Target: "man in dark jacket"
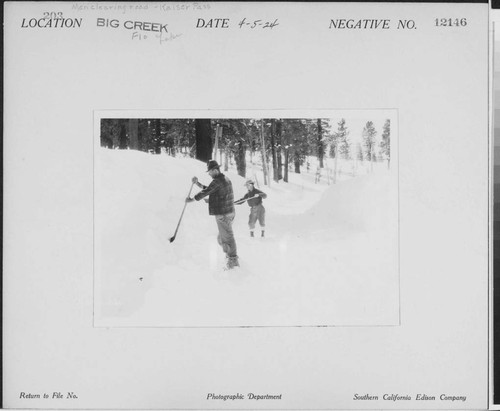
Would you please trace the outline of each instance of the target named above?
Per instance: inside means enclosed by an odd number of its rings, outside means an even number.
[[[237,253],[237,249],[232,226],[235,215],[233,190],[231,181],[223,174],[220,171],[218,163],[214,160],[210,160],[207,165],[207,172],[213,179],[209,186],[205,186],[199,183],[197,177],[192,177],[192,182],[202,189],[194,198],[187,198],[186,202],[198,201],[209,195],[208,205],[209,203],[209,215],[214,215],[215,217],[218,229],[218,241],[226,255],[227,259],[227,268],[231,269],[239,265]]]
[[[266,198],[267,195],[254,187],[254,183],[251,179],[246,181],[245,185],[248,191],[245,196],[235,202],[235,204],[243,204],[246,200],[250,208],[249,222],[250,236],[254,238],[254,231],[257,220],[258,220],[261,227],[261,237],[264,237],[265,229],[265,209],[262,204],[262,200]]]

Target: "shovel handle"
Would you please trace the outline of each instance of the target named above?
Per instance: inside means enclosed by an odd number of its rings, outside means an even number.
[[[187,205],[187,202],[184,202],[184,206],[175,231],[174,235],[170,238],[170,242],[173,242],[175,239],[181,222],[183,217],[183,215]],[[193,187],[195,183],[193,181],[192,183],[189,192],[187,196],[189,198]]]

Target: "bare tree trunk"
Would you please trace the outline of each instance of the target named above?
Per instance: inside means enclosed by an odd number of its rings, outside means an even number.
[[[174,147],[172,151],[172,156],[174,156],[175,157],[177,153],[181,154],[183,153],[183,149],[181,146],[181,137],[179,134],[177,137],[177,142]],[[184,128],[182,131],[182,141],[185,141],[186,134],[186,130]]]
[[[261,121],[261,142],[262,162],[264,181],[264,185],[268,185],[269,183],[268,171],[267,166],[266,157],[265,140],[264,135],[263,118]]]
[[[288,182],[288,173],[289,155],[289,150],[286,146],[284,156],[285,156],[284,171],[284,176],[283,178],[284,182]]]
[[[370,147],[370,171],[373,172],[373,144],[371,144]]]
[[[118,137],[117,145],[119,149],[127,149],[128,147],[127,129],[127,125],[123,121],[120,126],[120,129]]]
[[[206,162],[211,159],[212,154],[211,125],[211,119],[195,119],[195,126],[196,148],[196,159]]]
[[[241,177],[246,177],[246,157],[245,159],[246,151],[246,147],[243,141],[240,141],[238,145],[236,146],[236,150],[234,153],[237,169],[238,175],[243,176]]]
[[[294,163],[295,173],[299,173],[300,175],[300,159],[297,157],[294,158]]]
[[[128,137],[129,135],[130,148],[136,150],[140,149],[139,142],[138,123],[138,119],[130,119],[128,123]]]
[[[229,155],[228,151],[229,151],[228,147],[226,147],[224,151],[224,171],[228,171]]]
[[[333,183],[335,184],[337,180],[337,168],[338,154],[337,143],[336,139],[334,144],[335,144],[334,148],[335,152],[334,164],[333,179]]]
[[[271,147],[272,159],[273,173],[273,177],[274,181],[279,182],[279,176],[277,163],[276,146],[276,140],[275,136],[276,130],[276,124],[275,119],[271,119]]]
[[[282,124],[281,120],[278,120],[276,124],[276,130],[277,152],[277,160],[278,180],[279,180],[283,178],[282,161],[281,150],[282,152]]]
[[[222,136],[222,128],[219,123],[216,126],[215,139],[213,157],[211,157],[215,160],[217,160],[217,156],[219,148],[219,142]]]
[[[162,120],[158,119],[156,120],[155,121],[155,153],[157,154],[161,154],[161,121]]]
[[[323,135],[322,130],[321,119],[317,119],[318,136],[317,137],[317,152],[319,163],[320,168],[324,168],[324,161],[323,163],[324,157],[324,152],[325,152],[324,148],[324,144],[322,139]]]

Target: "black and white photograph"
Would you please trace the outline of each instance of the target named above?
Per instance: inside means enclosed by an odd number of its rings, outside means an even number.
[[[95,156],[95,234],[96,326],[284,326],[397,325],[399,321],[397,110],[352,111],[321,113],[327,118],[128,118],[116,119],[99,117],[100,127]]]
[[[8,1],[4,3],[2,386],[2,408],[16,410],[485,410],[493,408],[493,265],[492,186],[494,145],[491,140],[493,39],[487,1],[469,2],[303,2]]]

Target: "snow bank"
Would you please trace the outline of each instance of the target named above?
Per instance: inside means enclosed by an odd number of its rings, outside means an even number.
[[[249,209],[246,204],[237,207],[234,228],[242,268],[223,272],[224,256],[216,241],[217,230],[214,218],[208,216],[208,205],[202,201],[188,204],[176,240],[170,243],[191,185],[191,177],[196,175],[204,185],[210,182],[204,163],[191,159],[148,154],[140,152],[100,149],[96,155],[95,184],[95,240],[96,324],[108,326],[234,326],[394,324],[398,322],[397,193],[393,177],[385,173],[368,175],[333,185],[314,184],[314,176],[290,173],[290,182],[259,187],[269,195],[264,202],[267,212],[266,238],[249,238],[247,222]],[[226,173],[233,183],[236,199],[245,194],[244,179],[231,171]]]
[[[398,216],[398,199],[396,190],[397,182],[394,176],[389,173],[381,173],[374,175],[365,175],[346,181],[341,181],[327,189],[319,202],[310,209],[303,224],[314,226],[320,225],[329,227],[340,226],[347,226],[359,230],[382,228],[386,226],[390,229],[394,229]]]

